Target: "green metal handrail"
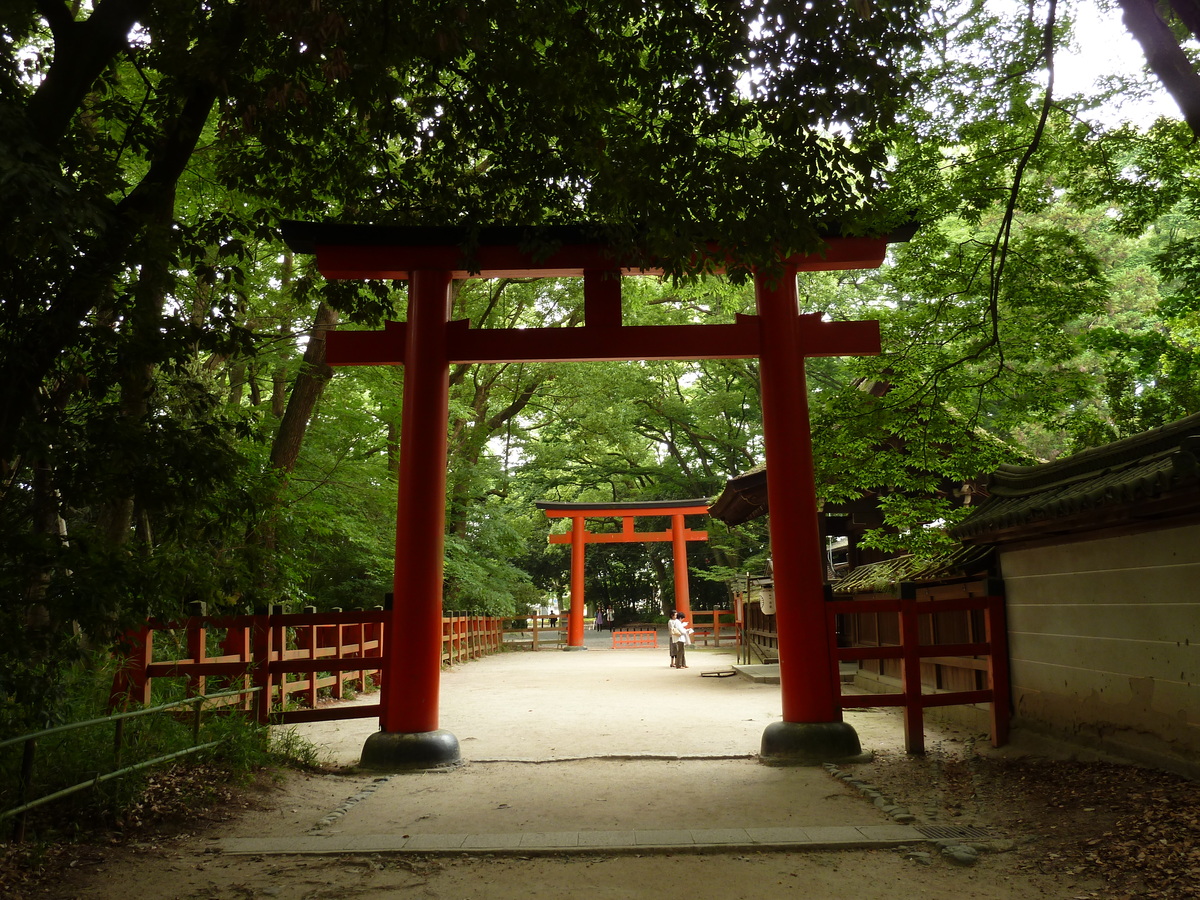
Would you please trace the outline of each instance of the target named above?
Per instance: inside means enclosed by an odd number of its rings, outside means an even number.
[[[38,739],[66,732],[102,724],[115,724],[114,747],[115,761],[119,767],[124,731],[124,722],[129,719],[186,707],[193,707],[192,747],[177,751],[103,774],[0,812],[0,821],[16,816],[13,841],[24,841],[27,813],[31,810],[98,785],[153,766],[215,747],[222,743],[223,739],[198,745],[202,711],[207,701],[262,692],[261,686],[206,695],[203,694],[166,704],[53,727],[38,732],[0,741],[0,750],[19,744],[24,745],[20,783],[20,798],[25,799],[31,784]]]

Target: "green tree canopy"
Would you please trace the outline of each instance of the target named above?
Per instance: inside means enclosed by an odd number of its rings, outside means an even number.
[[[918,499],[935,482],[977,474],[1001,458],[1053,455],[1175,418],[1197,407],[1196,155],[1188,122],[1162,122],[1150,130],[1091,126],[1079,115],[1112,97],[1057,97],[1050,76],[1070,26],[1055,3],[801,3],[783,0],[584,4],[546,0],[288,3],[283,0],[11,0],[0,17],[0,446],[0,630],[1,693],[36,697],[89,635],[99,646],[147,613],[176,613],[191,599],[234,610],[285,598],[328,606],[373,605],[390,585],[401,370],[357,371],[332,378],[322,354],[326,329],[404,317],[405,291],[394,283],[327,283],[277,242],[281,218],[418,225],[599,223],[616,240],[639,239],[677,278],[625,284],[625,319],[639,324],[729,320],[754,306],[744,285],[702,277],[692,252],[700,241],[718,237],[747,264],[768,264],[780,251],[817,250],[821,232],[885,231],[897,221],[921,221],[920,234],[879,273],[804,276],[803,307],[837,318],[881,318],[886,352],[877,360],[819,360],[810,367],[821,491],[830,499],[884,487],[889,494],[887,546],[926,547],[952,508]],[[716,494],[724,480],[761,462],[757,365],[736,361],[464,367],[452,371],[446,597],[451,606],[506,612],[561,588],[562,570],[532,500],[678,498]],[[459,287],[455,313],[494,327],[570,327],[580,320],[578,283],[505,281]],[[721,534],[690,559],[699,573],[735,573],[766,554],[761,527]],[[606,582],[646,596],[666,591],[666,557],[644,548],[613,557]],[[1185,49],[1189,4],[1120,0],[1121,8],[1179,26],[1156,43]]]

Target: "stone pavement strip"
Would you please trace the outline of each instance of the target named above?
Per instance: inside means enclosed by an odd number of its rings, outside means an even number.
[[[327,855],[373,853],[462,854],[554,854],[568,850],[616,852],[791,849],[817,851],[884,848],[929,841],[913,827],[893,824],[876,825],[656,830],[592,831],[537,833],[434,834],[395,835],[391,834],[359,835],[329,834],[263,838],[228,838],[217,842],[215,849],[224,853],[244,855]]]
[[[527,855],[573,853],[711,852],[779,849],[828,851],[927,845],[929,839],[914,827],[892,820],[851,786],[820,768],[762,767],[753,760],[765,727],[781,718],[780,686],[765,679],[703,677],[706,672],[732,670],[738,658],[726,648],[695,648],[689,673],[668,668],[665,646],[657,650],[605,650],[596,637],[586,653],[505,653],[446,670],[441,681],[440,720],[460,740],[465,764],[452,773],[379,776],[331,812],[327,806],[314,813],[300,801],[266,833],[233,835],[212,844],[217,853],[260,855],[395,853]],[[366,737],[379,728],[377,720],[344,719],[298,726],[297,731],[357,778],[354,768]],[[867,749],[903,748],[900,718],[885,711],[857,710],[847,714]],[[338,787],[315,779],[308,791],[336,805]],[[709,826],[691,829],[676,805],[651,801],[666,796],[687,796],[686,819]]]

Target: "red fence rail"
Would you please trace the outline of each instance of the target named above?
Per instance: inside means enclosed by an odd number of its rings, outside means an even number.
[[[692,638],[693,642],[703,641],[706,647],[711,639],[714,646],[722,646],[722,640],[727,646],[739,644],[740,631],[733,610],[725,609],[691,610]]]
[[[507,650],[526,650],[538,651],[544,648],[560,649],[565,646],[567,639],[567,615],[543,614],[500,619],[504,624],[502,631],[503,648]]]
[[[499,652],[503,648],[504,619],[479,615],[459,615],[443,618],[442,659],[444,665],[459,664]]]
[[[991,703],[991,742],[998,747],[1008,742],[1010,717],[1010,694],[1007,639],[1003,596],[990,596],[931,600],[899,599],[830,601],[825,604],[830,638],[836,643],[835,616],[892,613],[899,616],[900,646],[834,648],[836,661],[854,661],[870,659],[901,659],[901,691],[897,693],[874,693],[866,695],[841,695],[842,708],[902,706],[904,710],[905,745],[908,753],[924,753],[923,710],[929,707],[963,704]],[[983,657],[986,665],[986,688],[982,690],[923,692],[921,674],[922,658]],[[983,610],[985,619],[985,641],[953,644],[945,643],[924,644],[920,643],[919,616],[966,610]]]
[[[658,648],[657,629],[641,629],[634,626],[627,628],[618,628],[611,631],[612,649],[647,648]]]
[[[110,695],[111,708],[131,701],[149,705],[154,679],[186,680],[186,694],[192,696],[209,692],[209,681],[220,680],[223,687],[261,687],[257,705],[259,722],[278,724],[380,716],[381,704],[319,707],[324,691],[333,699],[343,699],[352,683],[362,690],[381,684],[387,673],[383,656],[385,624],[391,613],[379,609],[368,611],[288,614],[277,612],[235,616],[193,616],[177,621],[152,620],[125,637],[123,654]],[[453,666],[501,650],[504,620],[482,616],[451,616],[443,618],[442,663]],[[251,709],[251,699],[241,701],[243,709]]]

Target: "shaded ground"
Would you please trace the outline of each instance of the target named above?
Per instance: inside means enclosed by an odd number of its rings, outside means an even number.
[[[886,794],[910,805],[926,823],[985,822],[1014,841],[1009,868],[1013,878],[1050,877],[1068,889],[1059,896],[1075,898],[1200,898],[1200,785],[1178,776],[1118,762],[1094,760],[1086,753],[1072,755],[1071,747],[1040,745],[1038,750],[1055,754],[1051,757],[1024,753],[1019,738],[1016,747],[1001,752],[971,741],[940,742],[924,759],[886,752],[860,769]]]
[[[288,773],[241,791],[217,784],[219,806],[201,810],[178,783],[163,777],[145,804],[144,827],[110,841],[45,851],[40,880],[33,856],[24,870],[9,864],[3,896],[125,900],[129,896],[199,900],[269,897],[299,898],[604,896],[671,898],[763,898],[803,890],[809,897],[1082,898],[1200,896],[1200,792],[1194,782],[1111,762],[1032,755],[1020,743],[1000,754],[972,734],[928,729],[928,756],[916,760],[901,753],[900,717],[882,709],[849,715],[875,759],[843,771],[916,815],[921,823],[985,827],[993,839],[972,867],[955,866],[928,844],[883,851],[607,855],[578,853],[544,856],[234,856],[213,851],[220,838],[340,831],[346,837],[400,830],[428,832],[509,828],[514,830],[791,824],[808,825],[887,821],[869,795],[822,769],[779,769],[758,765],[752,758],[764,725],[779,717],[778,686],[700,675],[726,667],[730,658],[696,652],[687,671],[668,670],[665,650],[503,655],[455,669],[443,678],[442,723],[459,736],[468,765],[452,773],[396,777],[363,795],[376,777],[344,768],[317,773]],[[373,722],[314,725],[308,730],[343,766],[352,761]]]

